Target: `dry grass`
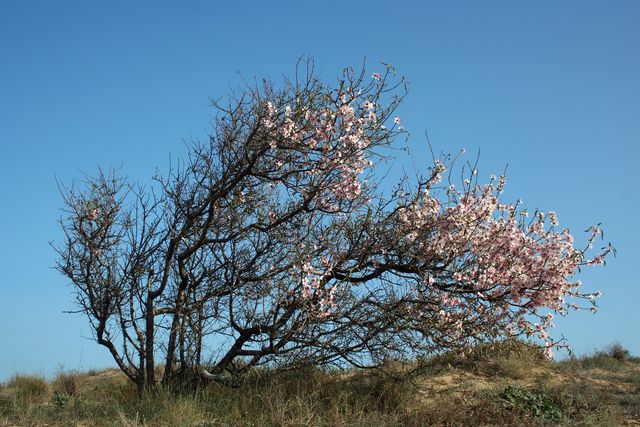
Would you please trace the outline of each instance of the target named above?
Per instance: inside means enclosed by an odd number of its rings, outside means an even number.
[[[50,391],[49,383],[42,376],[18,375],[14,375],[9,381],[5,388],[9,390],[13,391],[12,395],[15,402],[28,405],[40,403],[44,402],[49,397]]]
[[[0,425],[99,426],[357,426],[494,425],[640,425],[640,361],[618,346],[581,358],[555,363],[546,362],[538,351],[521,343],[507,343],[497,348],[480,347],[468,358],[446,354],[427,360],[417,366],[391,364],[382,371],[335,373],[314,369],[275,375],[263,372],[254,374],[243,387],[236,390],[214,385],[190,394],[176,394],[164,389],[139,401],[135,397],[135,386],[116,370],[94,371],[85,373],[61,371],[50,384],[40,377],[16,376],[0,387]],[[398,375],[406,372],[411,367],[413,375]]]
[[[53,391],[61,395],[65,395],[70,397],[74,397],[79,394],[80,384],[80,380],[82,375],[75,371],[65,372],[60,369],[52,383]]]

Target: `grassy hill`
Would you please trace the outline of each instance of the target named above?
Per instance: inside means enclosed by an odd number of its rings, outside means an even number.
[[[466,358],[445,354],[426,361],[419,366],[391,363],[378,371],[328,372],[312,369],[275,375],[268,372],[255,372],[240,389],[231,389],[213,384],[195,393],[178,395],[163,391],[142,400],[135,399],[135,386],[116,370],[80,372],[62,372],[50,383],[39,377],[18,375],[0,386],[0,426],[336,426],[523,425],[640,425],[640,358],[633,357],[618,345],[585,357],[559,362],[547,362],[537,350],[520,343],[509,343],[497,349],[478,348]]]

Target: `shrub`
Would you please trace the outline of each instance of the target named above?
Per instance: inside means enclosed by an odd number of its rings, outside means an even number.
[[[27,403],[40,403],[48,397],[50,390],[49,385],[43,377],[39,376],[15,375],[10,380],[8,383],[8,387],[13,389],[15,399]]]
[[[564,419],[564,415],[560,407],[554,402],[542,391],[528,390],[522,388],[509,385],[503,391],[501,396],[506,402],[507,406],[514,407],[532,415],[536,418],[559,422]]]
[[[53,382],[53,387],[56,393],[65,395],[73,397],[77,396],[79,392],[79,380],[80,376],[76,371],[66,372],[59,370],[58,374]]]
[[[608,370],[617,370],[621,368],[624,362],[629,361],[633,359],[628,350],[618,343],[613,343],[605,349],[596,351],[591,354],[577,358],[571,358],[569,363],[573,365],[579,365],[580,367],[588,369],[593,368],[598,368]]]
[[[53,396],[52,401],[53,405],[57,407],[63,407],[67,405],[70,399],[70,395],[62,393],[56,392],[55,392]]]
[[[621,362],[629,360],[631,356],[629,351],[622,346],[621,344],[617,343],[613,343],[608,347],[607,351],[609,356]]]

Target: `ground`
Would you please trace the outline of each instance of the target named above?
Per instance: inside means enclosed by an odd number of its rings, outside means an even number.
[[[571,425],[640,425],[640,360],[617,345],[584,357],[557,362],[546,361],[539,351],[521,343],[512,343],[495,348],[480,347],[467,357],[444,354],[416,364],[393,362],[375,371],[328,372],[316,369],[276,374],[268,371],[256,371],[241,388],[235,390],[213,384],[195,392],[178,394],[163,389],[140,400],[136,398],[134,385],[117,370],[78,372],[61,372],[51,382],[39,377],[18,375],[0,386],[0,426],[335,426],[516,425],[520,426]]]

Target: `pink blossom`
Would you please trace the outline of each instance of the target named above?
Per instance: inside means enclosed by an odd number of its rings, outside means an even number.
[[[266,105],[266,111],[269,116],[273,116],[273,115],[277,114],[277,109],[271,102],[267,102]]]
[[[99,208],[92,208],[94,209],[89,209],[86,214],[86,219],[88,219],[90,221],[95,221],[98,217],[100,213],[100,212]]]

